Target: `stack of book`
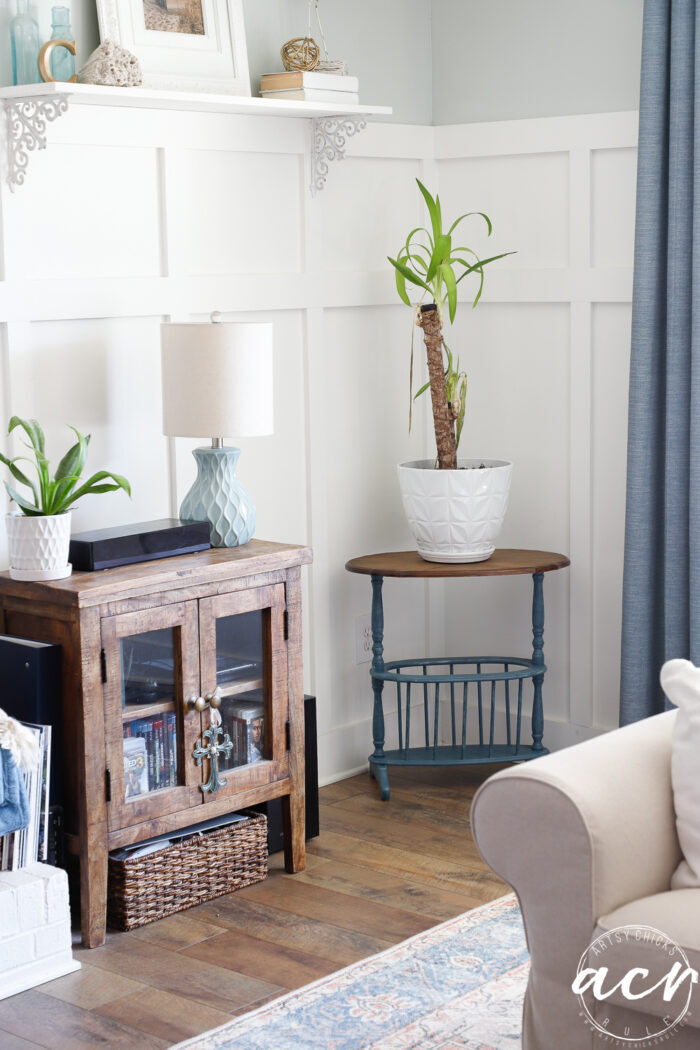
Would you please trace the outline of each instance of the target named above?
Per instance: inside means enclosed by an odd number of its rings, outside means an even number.
[[[0,870],[17,870],[35,861],[47,861],[49,854],[49,796],[51,745],[51,725],[36,725],[22,722],[24,726],[30,730],[37,740],[39,757],[35,766],[28,770],[21,770],[29,803],[30,819],[27,827],[0,837]]]
[[[158,715],[140,719],[132,719],[124,723],[124,739],[123,743],[124,763],[125,798],[129,799],[153,791],[177,785],[177,740],[176,717],[174,712],[164,712]]]
[[[261,75],[260,92],[262,97],[321,103],[336,103],[340,105],[350,106],[359,104],[359,81],[357,77],[323,72],[290,71],[278,73]]]

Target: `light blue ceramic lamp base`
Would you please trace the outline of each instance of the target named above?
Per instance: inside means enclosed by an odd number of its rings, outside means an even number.
[[[236,472],[240,449],[232,447],[201,447],[193,450],[198,472],[195,482],[183,501],[180,510],[181,520],[209,521],[211,544],[215,547],[233,547],[245,544],[253,537],[256,523],[256,510],[252,499],[237,477]]]

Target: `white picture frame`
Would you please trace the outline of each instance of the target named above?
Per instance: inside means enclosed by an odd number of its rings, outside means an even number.
[[[242,4],[244,0],[96,0],[101,42],[111,41],[126,48],[138,58],[143,74],[143,86],[149,88],[246,96],[251,94]]]

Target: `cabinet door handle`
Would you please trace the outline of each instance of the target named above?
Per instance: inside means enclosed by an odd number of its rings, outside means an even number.
[[[213,692],[209,693],[205,696],[194,696],[187,698],[186,705],[187,710],[195,709],[199,712],[203,712],[208,706],[217,710],[221,705],[221,700],[222,694],[219,686]]]

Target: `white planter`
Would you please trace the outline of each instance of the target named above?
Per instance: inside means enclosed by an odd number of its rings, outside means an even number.
[[[23,581],[41,581],[62,579],[71,575],[72,568],[68,561],[71,524],[71,512],[65,514],[27,517],[23,515],[6,515],[6,522],[10,560],[10,575],[12,579]]]
[[[512,465],[505,460],[458,460],[458,470],[434,470],[434,460],[420,460],[399,465],[397,469],[404,509],[421,557],[428,561],[461,563],[487,560],[493,553],[508,505]]]

